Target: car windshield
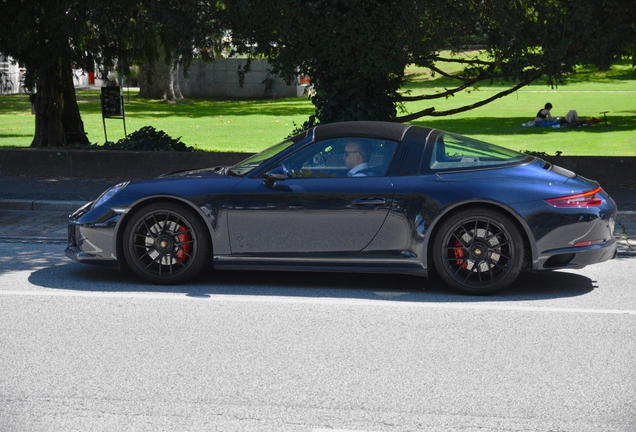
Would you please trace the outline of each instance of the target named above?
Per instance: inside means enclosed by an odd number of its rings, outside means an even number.
[[[500,166],[523,161],[529,158],[529,156],[509,149],[470,138],[449,133],[441,132],[436,136],[430,164],[430,168],[434,170],[441,170],[471,168],[488,167]]]
[[[304,137],[305,135],[301,134],[285,140],[267,149],[248,158],[229,168],[227,172],[229,175],[238,176],[244,176],[274,156],[283,151]]]

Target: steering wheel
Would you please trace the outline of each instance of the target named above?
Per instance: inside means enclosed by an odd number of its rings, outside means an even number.
[[[324,167],[327,165],[327,161],[325,157],[321,154],[317,154],[312,157],[311,162],[309,162],[308,166],[315,167]]]

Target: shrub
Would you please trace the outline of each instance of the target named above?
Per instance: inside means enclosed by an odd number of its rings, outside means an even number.
[[[150,151],[178,151],[182,152],[189,151],[198,151],[194,148],[186,145],[180,141],[180,137],[175,139],[171,137],[162,130],[157,131],[153,126],[145,126],[121,139],[117,143],[109,142],[104,143],[102,148],[108,150]]]
[[[530,155],[539,157],[552,156],[547,153],[542,151],[522,150],[524,151],[519,151],[521,152]],[[555,156],[561,156],[562,152],[560,151],[556,151],[555,154]]]

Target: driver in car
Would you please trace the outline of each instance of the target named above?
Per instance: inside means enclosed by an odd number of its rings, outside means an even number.
[[[372,153],[372,149],[371,144],[360,140],[349,140],[346,144],[343,157],[344,157],[346,165],[349,170],[347,175],[350,177],[357,177],[366,176],[367,174],[361,171],[369,168],[369,163],[368,163]]]

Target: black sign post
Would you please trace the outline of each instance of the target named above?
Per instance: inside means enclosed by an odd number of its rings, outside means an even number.
[[[123,97],[120,92],[120,87],[114,86],[109,87],[101,87],[101,97],[100,95],[104,130],[105,136],[105,140],[108,141],[107,136],[105,120],[107,118],[119,118],[123,119],[124,135],[127,136],[126,129],[124,104]]]

